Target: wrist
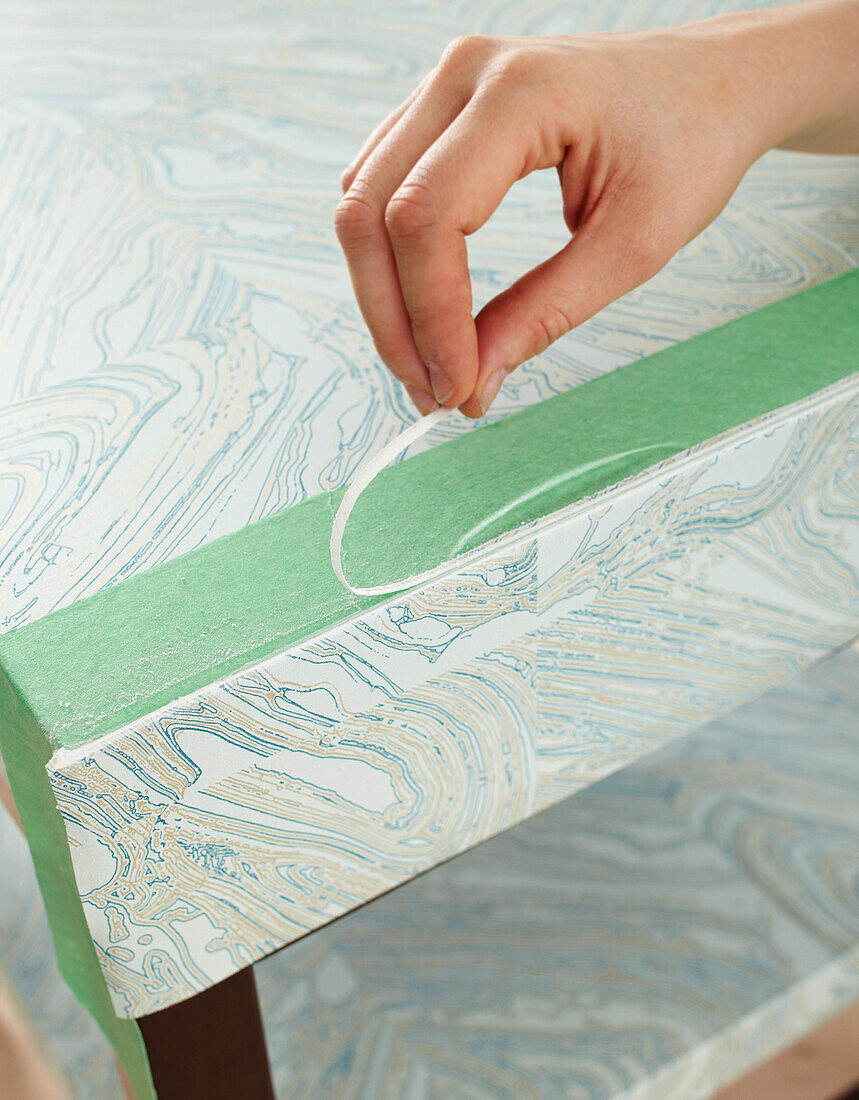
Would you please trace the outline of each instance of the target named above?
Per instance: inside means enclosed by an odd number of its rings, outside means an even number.
[[[785,88],[785,67],[789,69],[791,61],[784,57],[785,45],[782,33],[774,33],[767,12],[753,12],[716,18],[679,28],[677,33],[694,47],[693,62],[709,116],[720,123],[724,139],[731,142],[740,157],[749,165],[770,149],[784,142],[802,120],[797,118],[792,88]]]
[[[859,0],[810,0],[801,4],[718,17],[677,29],[680,35],[701,45],[712,77],[712,93],[718,109],[725,111],[745,141],[750,162],[774,147],[828,151],[850,151],[855,138],[855,108],[858,97],[856,58],[859,54]],[[848,143],[846,149],[838,150],[839,141]]]

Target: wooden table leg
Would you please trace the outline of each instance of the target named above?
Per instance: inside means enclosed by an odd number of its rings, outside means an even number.
[[[252,966],[184,1001],[138,1020],[145,1044],[159,1100],[275,1100]]]
[[[822,1023],[817,1028],[715,1095],[711,1100],[859,1100],[859,1001]]]
[[[275,1100],[253,970],[249,967],[187,1000],[148,1016],[138,1018],[159,1100]],[[20,828],[21,824],[6,777],[0,771],[0,805],[10,813]],[[121,1084],[127,1100],[135,1100],[122,1067],[117,1063]],[[0,1026],[3,1006],[0,1002]],[[0,1049],[4,1037],[0,1032]]]

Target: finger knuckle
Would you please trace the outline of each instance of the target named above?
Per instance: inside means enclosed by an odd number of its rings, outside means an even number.
[[[534,354],[539,354],[551,345],[573,327],[573,323],[569,315],[562,307],[549,303],[545,303],[540,313],[536,315],[533,321],[533,343],[537,350]]]
[[[658,272],[665,263],[664,246],[662,236],[656,227],[640,231],[629,243],[627,257],[627,263],[631,273],[637,282],[645,281]]]
[[[431,232],[437,221],[435,200],[430,189],[425,185],[416,182],[404,184],[392,197],[385,208],[385,225],[392,238],[402,241],[421,239]]]
[[[377,233],[380,227],[380,211],[377,204],[366,194],[351,187],[336,206],[334,218],[335,232],[341,244],[345,246],[359,244],[369,239]]]
[[[494,49],[494,41],[491,36],[473,34],[456,37],[449,43],[444,52],[439,63],[440,68],[449,70],[453,69],[458,70],[480,65]]]
[[[354,181],[357,174],[357,170],[354,165],[350,165],[341,173],[340,182],[341,190],[344,195],[348,192]]]
[[[497,90],[520,91],[533,81],[535,70],[535,59],[532,51],[526,47],[512,47],[505,50],[496,57],[491,66],[491,70],[488,74],[488,80]]]

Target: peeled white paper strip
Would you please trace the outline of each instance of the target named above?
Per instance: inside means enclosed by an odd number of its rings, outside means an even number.
[[[345,494],[335,516],[332,528],[330,543],[331,560],[334,571],[339,580],[356,595],[369,596],[384,595],[404,590],[435,579],[450,571],[451,563],[446,561],[439,566],[388,584],[366,587],[354,586],[344,575],[342,560],[342,540],[349,517],[360,495],[382,470],[411,445],[430,431],[444,419],[459,410],[452,408],[440,407],[413,423],[360,467]]]
[[[341,583],[357,596],[381,596],[399,592],[436,580],[481,558],[485,553],[485,544],[465,552],[462,548],[509,511],[529,500],[597,468],[642,452],[654,452],[654,461],[683,450],[682,443],[671,442],[654,444],[598,458],[591,462],[579,465],[551,478],[509,501],[503,508],[480,520],[464,535],[453,549],[453,557],[428,570],[408,576],[392,583],[367,587],[353,585],[345,576],[342,561],[342,540],[349,517],[361,494],[382,470],[411,445],[429,432],[444,419],[459,410],[440,407],[412,424],[358,468],[353,481],[345,493],[334,519],[330,541],[330,553],[333,570]]]

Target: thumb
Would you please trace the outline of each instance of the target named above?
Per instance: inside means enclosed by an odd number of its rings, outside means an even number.
[[[520,364],[544,351],[554,341],[657,272],[671,256],[671,249],[659,246],[660,236],[653,225],[646,226],[646,212],[616,209],[610,218],[589,220],[564,248],[548,260],[534,268],[485,305],[476,318],[479,368],[477,382],[471,396],[461,407],[466,416],[479,417],[489,408],[506,376]]]

